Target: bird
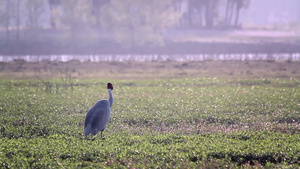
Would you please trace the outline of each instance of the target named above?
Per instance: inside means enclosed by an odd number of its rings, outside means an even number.
[[[109,120],[110,119],[111,109],[112,106],[114,101],[112,92],[113,88],[113,87],[112,83],[108,83],[107,86],[108,91],[109,95],[109,99],[107,100],[101,100],[96,103],[87,113],[85,120],[84,127],[84,135],[86,136],[90,134],[91,134],[95,136],[100,130],[101,132],[101,138],[105,139],[104,138],[103,135],[103,131],[104,131]]]

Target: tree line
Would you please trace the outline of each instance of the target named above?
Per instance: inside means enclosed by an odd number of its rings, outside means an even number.
[[[16,39],[19,39],[20,29],[39,29],[46,22],[49,28],[54,29],[62,29],[70,31],[71,37],[76,36],[76,32],[88,29],[96,29],[100,31],[108,31],[114,35],[116,41],[124,44],[128,46],[150,44],[159,45],[163,45],[162,33],[168,28],[186,28],[209,29],[220,27],[226,28],[239,27],[240,10],[248,8],[250,0],[0,0],[0,23],[2,30],[6,30],[6,37],[9,41],[11,29],[16,30]],[[183,6],[186,6],[186,11],[182,10]]]
[[[193,26],[195,23],[200,25],[200,27],[212,28],[216,26],[219,27],[226,27],[228,28],[237,27],[241,26],[239,24],[240,12],[242,9],[246,9],[249,7],[250,1],[251,0],[189,0],[189,4],[188,11],[186,14],[188,16],[184,19],[188,21],[188,26]],[[222,7],[225,8],[225,13],[221,12]],[[181,4],[182,0],[176,0],[180,2]],[[198,23],[194,20],[197,20],[198,18]]]

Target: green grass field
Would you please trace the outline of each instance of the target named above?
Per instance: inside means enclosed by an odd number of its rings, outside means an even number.
[[[296,78],[253,78],[253,73],[250,78],[245,77],[236,79],[232,78],[194,77],[157,78],[119,79],[72,79],[72,87],[59,79],[53,79],[51,82],[60,86],[59,90],[45,91],[45,85],[37,79],[21,80],[0,79],[0,168],[78,168],[82,167],[97,168],[242,168],[300,168],[300,80]],[[100,135],[85,138],[83,132],[84,119],[88,110],[97,100],[109,98],[105,87],[108,80],[114,84],[114,96],[115,102],[112,108],[111,119],[104,133],[106,140],[101,140]]]

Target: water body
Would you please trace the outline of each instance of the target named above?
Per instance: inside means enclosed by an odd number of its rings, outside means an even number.
[[[3,56],[0,55],[0,62],[11,62],[17,60],[23,60],[28,62],[51,61],[67,62],[70,61],[90,62],[113,61],[121,61],[119,62],[126,61],[195,61],[218,60],[237,60],[244,61],[251,60],[255,61],[259,60],[282,61],[300,61],[300,53],[277,53],[273,54],[261,53],[257,54],[251,53],[245,54],[196,54],[174,55],[133,55],[127,54],[129,55],[123,55],[125,54],[119,55],[37,55]]]

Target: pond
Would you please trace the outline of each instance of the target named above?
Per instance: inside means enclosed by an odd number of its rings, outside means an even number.
[[[73,60],[84,62],[88,61],[92,62],[111,61],[121,61],[119,62],[126,61],[169,61],[167,60],[176,61],[194,61],[217,60],[239,60],[243,61],[252,60],[259,60],[282,61],[300,61],[300,53],[277,53],[273,54],[265,53],[244,53],[240,54],[195,54],[173,55],[154,55],[156,54],[150,55],[136,55],[138,54],[130,55],[132,54],[124,55],[125,54],[117,55],[30,55],[0,56],[0,62],[9,62],[17,60],[22,60],[30,62],[37,62],[46,60],[50,61],[54,61],[67,62]]]

